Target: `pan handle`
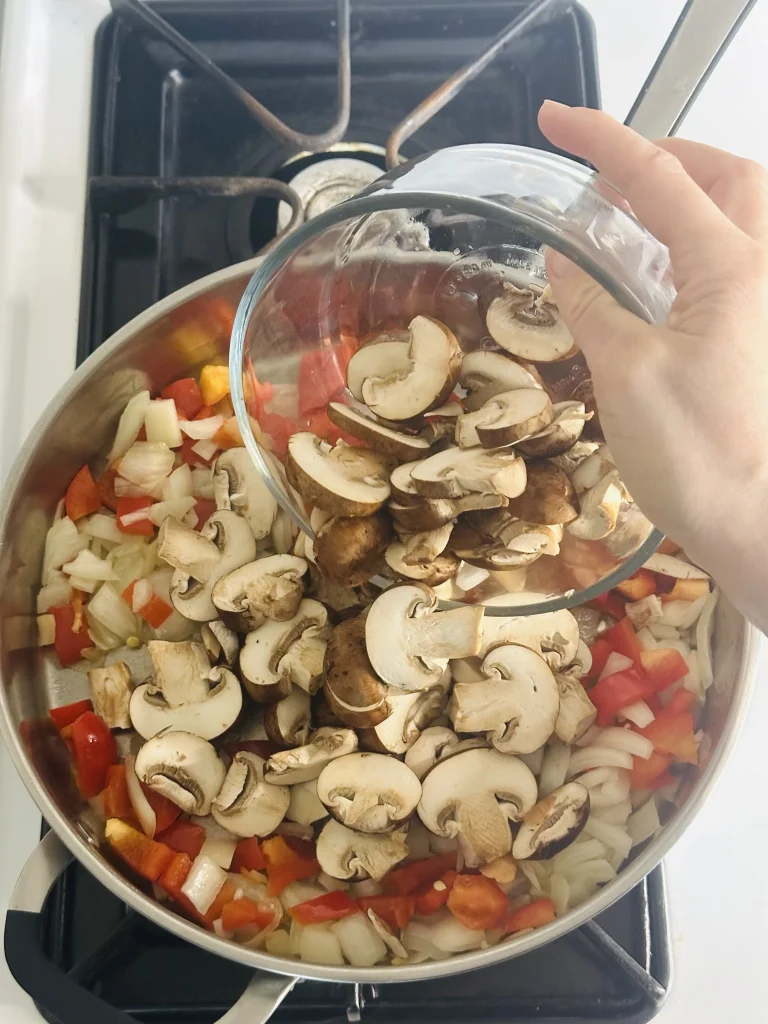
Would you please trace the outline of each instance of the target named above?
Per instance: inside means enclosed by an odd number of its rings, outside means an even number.
[[[5,923],[5,955],[11,973],[17,982],[37,1004],[61,1024],[137,1024],[135,1018],[106,1003],[93,993],[82,987],[48,957],[42,945],[41,913],[50,888],[73,859],[72,855],[54,832],[49,831],[34,850],[22,871],[13,893]],[[256,971],[237,1003],[219,1020],[218,1024],[264,1024],[298,981],[297,977]]]

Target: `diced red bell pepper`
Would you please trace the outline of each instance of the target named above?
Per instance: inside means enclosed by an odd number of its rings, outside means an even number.
[[[662,787],[673,781],[673,777],[669,774],[668,769],[672,761],[672,756],[664,755],[655,751],[646,759],[637,756],[633,756],[633,767],[630,773],[630,784],[633,789],[654,789]]]
[[[182,888],[188,876],[192,866],[192,860],[187,853],[175,853],[169,849],[171,858],[156,881],[193,919],[202,924],[210,930],[214,922],[221,917],[224,906],[235,899],[236,887],[230,883],[225,882],[208,911],[203,916],[198,912],[186,895],[182,892]]]
[[[115,764],[108,767],[106,775],[106,785],[101,795],[105,818],[120,818],[124,820],[132,820],[135,816],[127,785],[125,764]]]
[[[311,411],[305,418],[306,430],[334,445],[339,439],[352,446],[365,447],[364,442],[350,434],[341,430],[338,426],[331,421],[325,409]]]
[[[263,412],[258,425],[272,440],[274,453],[279,459],[284,460],[289,438],[300,429],[299,425],[290,418],[272,412]]]
[[[597,596],[588,602],[589,606],[594,608],[619,620],[625,617],[625,600],[620,594],[615,591],[608,591],[608,592]]]
[[[456,868],[457,855],[454,851],[446,854],[439,854],[420,861],[415,861],[390,871],[382,880],[382,886],[386,894],[404,895],[412,893],[426,884],[431,884],[441,877],[446,871]]]
[[[685,659],[677,649],[659,649],[641,650],[640,657],[640,664],[647,677],[652,683],[655,692],[661,691],[678,680],[689,674],[689,668]]]
[[[96,481],[96,485],[99,491],[102,505],[114,512],[117,512],[118,503],[118,499],[115,493],[115,479],[118,474],[118,465],[114,464],[108,467]]]
[[[152,790],[141,782],[141,787],[148,802],[155,813],[156,819],[156,833],[162,832],[169,828],[177,819],[181,812],[180,808],[163,795]]]
[[[272,398],[273,388],[271,382],[261,382],[256,376],[250,359],[248,359],[244,376],[244,390],[246,405],[250,416],[258,420],[263,412],[265,404]]]
[[[627,657],[637,664],[640,660],[640,656],[642,652],[642,646],[628,617],[625,616],[609,630],[602,634],[602,638],[611,645],[614,651]]]
[[[197,857],[206,839],[206,833],[203,827],[185,819],[179,819],[162,831],[157,833],[156,839],[169,847],[176,852],[186,854],[193,859]]]
[[[150,597],[138,610],[138,614],[151,626],[156,629],[164,624],[173,612],[173,607],[155,593],[153,592]]]
[[[197,522],[195,529],[199,531],[205,524],[216,509],[216,504],[213,499],[203,498],[197,498],[195,501],[194,510],[197,516]]]
[[[458,873],[450,869],[444,873],[441,878],[432,883],[427,883],[415,892],[416,902],[416,913],[427,915],[435,912],[446,903],[451,889]]]
[[[654,683],[635,669],[631,668],[611,675],[599,681],[589,691],[589,698],[598,709],[597,724],[603,726],[611,725],[618,711],[625,707],[654,693]]]
[[[204,404],[200,390],[194,378],[184,378],[174,382],[163,389],[160,394],[163,399],[173,399],[178,412],[188,419],[193,419],[202,408]]]
[[[246,897],[242,897],[224,904],[221,915],[221,926],[226,931],[235,931],[253,925],[262,929],[272,924],[275,916],[275,907],[268,904],[262,904]]]
[[[324,409],[335,394],[346,385],[346,372],[347,366],[355,350],[350,343],[328,345],[307,352],[302,355],[299,368],[298,387],[299,415],[303,417],[319,409]]]
[[[137,497],[122,497],[118,498],[117,521],[117,527],[120,532],[130,535],[151,536],[154,532],[154,525],[148,518],[125,526],[122,522],[122,517],[150,507],[153,503],[153,499],[149,497],[139,496]]]
[[[492,928],[498,926],[508,913],[509,903],[507,896],[494,880],[483,875],[458,874],[454,880],[447,901],[448,910],[467,928],[478,930]]]
[[[62,729],[66,726],[70,725],[85,712],[94,710],[91,700],[86,699],[55,708],[50,709],[49,714],[58,729]]]
[[[663,709],[663,705],[658,694],[650,694],[644,698],[645,702],[648,706],[653,714],[655,715]]]
[[[555,920],[555,914],[553,902],[549,899],[545,898],[537,900],[510,913],[507,917],[503,926],[504,934],[509,934],[531,928],[538,928],[550,923]]]
[[[118,759],[117,747],[114,735],[104,721],[92,711],[86,711],[71,726],[71,737],[76,765],[78,788],[85,799],[97,796],[105,787],[108,768],[116,763]]]
[[[74,629],[76,614],[72,603],[66,605],[50,608],[55,620],[55,635],[54,644],[61,666],[65,667],[81,660],[83,649],[92,646],[92,641],[88,633],[85,622],[81,621],[79,630]]]
[[[633,576],[617,584],[616,589],[630,601],[635,602],[653,594],[656,592],[656,581],[654,573],[641,567]]]
[[[212,406],[229,394],[230,387],[229,382],[229,371],[227,365],[206,365],[201,369],[199,386],[204,405]]]
[[[662,755],[669,755],[677,762],[698,764],[698,746],[695,739],[693,717],[690,711],[675,712],[667,709],[658,713],[653,722],[638,731],[652,741],[655,750]]]
[[[306,925],[341,919],[360,912],[358,905],[344,890],[334,890],[291,907],[290,914],[299,924]]]
[[[610,644],[602,638],[597,638],[589,649],[592,657],[592,665],[587,677],[588,682],[593,682],[597,680],[605,667],[608,659],[613,650]]]
[[[231,866],[231,871],[236,873],[245,870],[263,871],[267,866],[267,861],[261,849],[258,838],[254,837],[241,840],[237,843]]]
[[[709,581],[706,579],[675,579],[673,588],[661,596],[662,603],[666,603],[677,600],[690,601],[694,601],[709,594]]]
[[[274,896],[279,895],[290,882],[311,877],[319,872],[320,867],[315,855],[314,844],[296,839],[290,841],[285,837],[277,835],[265,840],[261,843],[261,849],[266,862],[266,869],[268,880],[268,894]]]
[[[695,694],[683,688],[681,688],[675,691],[666,711],[673,713],[680,713],[689,711],[696,699]]]
[[[99,489],[94,481],[88,466],[84,465],[74,477],[67,490],[65,498],[65,506],[66,514],[71,520],[75,521],[98,510],[101,506],[101,497]]]
[[[366,914],[370,908],[379,917],[395,932],[406,927],[415,911],[416,896],[411,895],[379,895],[358,898],[357,903],[361,910]]]
[[[149,838],[137,829],[116,818],[111,818],[106,821],[105,832],[107,841],[112,849],[138,874],[150,881],[157,882],[174,857],[173,851],[163,844]]]

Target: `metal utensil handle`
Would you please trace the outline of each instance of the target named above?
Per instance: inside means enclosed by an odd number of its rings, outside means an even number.
[[[135,1018],[106,1003],[93,993],[82,987],[48,957],[41,943],[41,912],[50,888],[73,859],[72,855],[54,832],[50,830],[35,848],[20,875],[13,893],[6,918],[4,939],[6,959],[11,973],[17,982],[36,1003],[63,1024],[136,1024]],[[284,976],[258,971],[254,976],[236,1004],[219,1020],[218,1024],[264,1024],[298,981],[295,976]]]
[[[688,0],[677,22],[624,123],[648,139],[661,138],[675,134],[695,99],[757,0]]]

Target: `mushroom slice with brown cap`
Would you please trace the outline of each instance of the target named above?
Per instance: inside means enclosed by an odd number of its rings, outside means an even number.
[[[403,538],[405,543],[405,552],[402,560],[408,565],[429,565],[443,553],[449,542],[453,528],[453,523],[448,523],[433,530],[418,532]]]
[[[396,467],[390,474],[390,482],[393,498],[402,504],[409,505],[421,503],[423,499],[411,476],[412,470],[424,460],[417,460],[412,462],[408,462]]]
[[[567,401],[553,404],[554,419],[551,424],[539,433],[521,441],[517,447],[520,452],[529,457],[548,458],[562,455],[570,450],[580,438],[585,423],[590,419],[592,414],[586,412],[584,403],[575,401]]]
[[[576,492],[580,495],[595,487],[607,476],[616,470],[614,461],[606,445],[600,445],[587,457],[581,460],[569,475]]]
[[[576,657],[580,638],[578,623],[573,614],[565,608],[554,612],[513,617],[486,616],[483,621],[483,637],[480,654],[484,658],[491,648],[501,643],[512,643],[527,647],[541,655],[553,671],[560,671],[570,665]],[[488,606],[499,605],[507,606],[540,602],[545,599],[542,595],[524,591],[512,594],[505,594],[485,601]]]
[[[174,606],[185,617],[198,622],[210,621],[220,617],[212,598],[212,589],[221,577],[254,559],[256,552],[256,543],[248,523],[233,511],[220,510],[213,513],[199,533],[169,517],[163,521],[158,536],[158,555],[176,569],[171,581],[171,599]],[[213,563],[208,557],[200,559],[196,541],[191,539],[199,537],[210,542],[217,553],[217,560]]]
[[[239,640],[236,632],[231,629],[220,620],[213,620],[202,625],[201,630],[201,638],[206,651],[211,661],[216,662],[223,657],[228,666],[234,664],[239,653]]]
[[[163,695],[150,684],[144,684],[136,688],[131,698],[130,709],[131,722],[137,733],[147,740],[167,729],[193,734],[207,740],[211,740],[221,735],[235,723],[242,708],[243,696],[240,684],[233,672],[222,666],[208,669],[205,679],[206,693],[204,698],[172,706],[168,704]]]
[[[421,780],[447,752],[459,744],[459,737],[449,728],[436,726],[425,729],[405,753],[405,763],[415,774]]]
[[[459,380],[460,385],[469,393],[463,401],[465,408],[471,412],[478,410],[489,400],[500,394],[518,389],[538,388],[542,387],[534,375],[508,356],[497,352],[479,349],[464,355]]]
[[[580,511],[578,517],[567,523],[566,528],[571,535],[583,540],[600,540],[609,535],[615,528],[623,501],[621,486],[616,472],[612,472],[594,487],[580,496]]]
[[[590,813],[590,798],[588,788],[576,782],[571,782],[557,789],[525,814],[512,847],[513,857],[517,860],[536,860],[549,859],[572,843],[583,830]]]
[[[404,505],[392,500],[388,507],[397,528],[408,533],[413,533],[436,529],[454,520],[462,513],[480,509],[494,509],[506,506],[508,499],[503,495],[496,493],[472,493],[462,497],[452,499],[430,498],[420,498],[415,502]]]
[[[511,445],[542,430],[550,425],[554,417],[552,404],[546,392],[541,389],[526,388],[501,393],[490,399],[477,411],[464,414],[458,418],[456,426],[456,441],[461,448],[469,448],[478,445],[491,449]]]
[[[421,795],[421,785],[417,777],[404,763],[393,757],[376,753],[352,753],[333,761],[324,768],[318,779],[318,796],[335,818],[348,827],[360,832],[371,833],[384,833],[393,831],[413,813]]]
[[[141,782],[170,800],[187,813],[203,817],[210,813],[211,803],[218,793],[224,781],[225,769],[213,746],[201,737],[180,731],[169,731],[148,740],[139,750],[135,763],[135,770]]]
[[[110,729],[127,729],[131,727],[130,710],[130,703],[134,685],[129,668],[124,662],[119,661],[105,667],[93,668],[88,670],[89,689],[95,713],[101,717]]]
[[[232,510],[244,518],[250,527],[256,540],[262,539],[269,535],[278,510],[277,502],[253,462],[245,447],[235,447],[220,454],[213,465],[213,486],[217,509]]]
[[[317,566],[326,577],[335,582],[355,586],[364,583],[380,569],[385,549],[392,537],[391,519],[382,511],[369,516],[359,517],[334,516],[319,528],[315,541],[315,553]]]
[[[525,490],[527,477],[525,463],[511,450],[462,449],[451,447],[416,464],[410,471],[410,476],[417,491],[425,497],[459,498],[474,493],[493,493],[502,495],[507,498],[515,498]]]
[[[440,554],[427,564],[409,564],[405,561],[406,545],[398,540],[389,545],[385,552],[385,560],[390,569],[402,580],[415,580],[434,587],[454,577],[460,566],[460,560],[455,554],[448,552]]]
[[[359,739],[361,747],[375,752],[403,755],[418,738],[422,729],[435,719],[444,710],[446,703],[446,692],[451,680],[447,674],[446,685],[438,684],[430,689],[411,692],[406,692],[390,689],[387,702],[391,712],[386,719],[375,727],[360,730]]]
[[[560,696],[560,703],[554,732],[563,743],[570,745],[578,741],[596,721],[597,711],[581,682],[568,673],[557,673],[555,678]]]
[[[364,442],[369,448],[399,461],[407,461],[417,459],[427,454],[430,446],[429,441],[419,436],[410,435],[387,426],[339,402],[329,402],[327,409],[329,419],[342,430]]]
[[[505,509],[483,510],[470,513],[467,517],[468,522],[485,538],[503,544],[508,550],[526,553],[546,554],[551,556],[558,555],[559,545],[563,535],[563,527],[558,524],[548,526],[519,519],[513,516]]]
[[[507,507],[509,514],[525,521],[545,525],[565,525],[576,519],[579,513],[574,494],[574,489],[566,474],[548,461],[527,463],[527,481],[525,489],[519,496],[511,499]]]
[[[155,688],[160,691],[167,706],[172,708],[182,705],[204,700],[208,697],[210,688],[208,680],[210,665],[206,651],[201,644],[189,641],[176,642],[157,640],[151,640],[146,644],[155,672]]]
[[[525,647],[504,643],[490,651],[483,661],[482,670],[485,677],[482,682],[455,685],[449,711],[456,732],[484,732],[495,748],[506,754],[528,754],[540,748],[553,734],[559,708],[559,693],[553,673],[541,656]]]
[[[223,784],[211,807],[211,812],[216,822],[232,834],[246,838],[267,836],[273,832],[283,819],[290,803],[290,794],[287,786],[267,784],[264,779],[265,761],[256,754],[241,751],[235,754]]]
[[[270,740],[277,745],[284,748],[298,747],[306,743],[310,732],[310,695],[303,690],[294,686],[288,696],[268,707],[264,714],[264,725],[266,733]]]
[[[326,650],[324,692],[331,710],[346,724],[354,728],[372,728],[387,718],[391,710],[388,700],[388,687],[375,673],[368,657],[365,644],[365,618],[358,617],[340,623],[332,629]]]
[[[417,810],[422,823],[435,835],[447,838],[458,838],[467,867],[479,867],[509,853],[512,846],[511,821],[517,821],[534,806],[537,796],[536,780],[529,768],[517,758],[489,749],[470,749],[438,762],[423,780],[421,798]]]
[[[396,369],[382,375],[365,378],[362,387],[363,402],[378,416],[391,421],[408,420],[442,404],[451,393],[460,371],[462,356],[460,347],[453,333],[442,323],[428,316],[416,316],[409,325],[409,366],[406,372]]]
[[[560,360],[575,350],[573,339],[563,321],[557,308],[553,303],[536,296],[531,290],[518,288],[506,281],[503,286],[503,293],[490,303],[486,316],[486,326],[491,336],[498,345],[519,358],[533,362],[550,362]]]
[[[292,618],[296,614],[303,596],[303,579],[308,567],[304,559],[288,554],[278,554],[264,557],[241,566],[219,579],[212,591],[213,603],[220,612],[233,617],[240,632],[256,628],[267,619],[282,621]]]
[[[453,531],[450,542],[453,553],[472,566],[490,571],[502,571],[529,565],[540,556],[541,550],[518,551],[508,548],[498,539],[483,536],[467,522],[460,522]]]
[[[334,515],[363,516],[376,512],[391,494],[385,457],[366,448],[352,447],[341,442],[332,447],[311,433],[299,432],[290,437],[286,457],[286,470],[289,480],[305,500]]]
[[[472,656],[478,652],[481,639],[482,607],[471,606],[440,612],[433,611],[438,601],[433,591],[422,583],[397,584],[379,596],[370,607],[366,620],[366,648],[372,667],[381,679],[393,686],[410,690],[427,688],[437,683],[447,666],[448,659]]]
[[[292,683],[313,692],[319,686],[326,641],[322,634],[327,624],[327,611],[323,605],[311,599],[303,599],[295,616],[288,620],[278,622],[269,620],[247,635],[245,643],[240,653],[240,667],[243,683],[250,696],[259,703],[272,703],[289,695]]]
[[[357,737],[353,730],[326,726],[318,729],[310,735],[308,742],[302,746],[272,754],[267,762],[265,779],[268,783],[291,785],[312,780],[318,778],[325,767],[334,760],[353,753],[357,748]]]
[[[352,830],[332,818],[324,826],[317,840],[316,855],[322,870],[333,878],[358,881],[371,878],[377,881],[384,877],[394,866],[409,855],[405,831],[399,830],[383,835],[367,834]]]
[[[557,456],[551,457],[552,463],[565,472],[571,479],[576,469],[591,455],[601,446],[596,442],[584,440],[579,440],[573,447],[566,452]]]
[[[363,402],[363,385],[366,380],[374,378],[384,378],[394,374],[407,375],[411,366],[410,343],[410,334],[407,328],[383,333],[365,342],[352,356],[347,365],[346,376],[347,387],[356,400]]]

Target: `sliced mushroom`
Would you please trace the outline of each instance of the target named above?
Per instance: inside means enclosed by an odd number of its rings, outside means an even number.
[[[588,789],[577,782],[571,782],[557,789],[525,814],[512,847],[513,857],[517,860],[536,860],[549,859],[572,843],[583,830],[590,813],[590,798]]]
[[[369,340],[353,354],[347,366],[346,375],[347,388],[358,401],[363,401],[363,385],[366,380],[373,378],[384,378],[392,374],[406,375],[411,367],[410,336],[408,329],[403,329],[383,333]]]
[[[576,519],[579,513],[575,502],[574,489],[566,474],[548,461],[527,463],[527,482],[524,492],[517,497],[511,499],[507,508],[509,514],[526,521],[546,525],[564,525]]]
[[[518,288],[506,281],[503,286],[503,293],[491,302],[486,315],[486,325],[489,333],[499,346],[518,357],[533,362],[550,362],[560,360],[575,351],[574,342],[555,305],[536,296],[531,290]]]
[[[451,548],[455,555],[472,566],[489,571],[502,571],[529,565],[539,557],[541,550],[518,551],[510,549],[499,540],[485,537],[468,522],[460,522],[453,531],[450,542]]]
[[[645,567],[655,572],[668,576],[680,579],[696,579],[709,580],[709,576],[705,571],[679,557],[654,552],[645,563]]]
[[[447,752],[459,744],[459,738],[451,729],[444,727],[432,727],[424,730],[410,747],[405,754],[405,763],[414,773],[421,780]]]
[[[131,727],[130,710],[131,697],[134,686],[129,668],[124,662],[119,661],[103,668],[88,669],[89,688],[94,711],[107,725],[110,729],[126,729]]]
[[[560,671],[572,663],[576,657],[580,637],[578,624],[572,613],[565,608],[558,611],[534,615],[505,617],[488,615],[483,619],[483,640],[480,654],[483,658],[492,647],[500,643],[511,643],[523,645],[540,654],[553,671]],[[545,599],[542,595],[524,591],[486,600],[487,605],[501,604],[505,606],[536,603]]]
[[[225,778],[225,769],[213,746],[201,737],[184,732],[169,731],[148,740],[140,749],[135,762],[135,770],[141,782],[170,800],[185,812],[198,816],[204,816],[210,813],[212,802],[220,790]]]
[[[201,630],[201,638],[206,651],[211,661],[218,662],[222,656],[228,665],[235,664],[239,651],[239,640],[236,633],[220,620],[213,620],[202,625]]]
[[[402,504],[407,505],[419,504],[424,500],[411,477],[412,469],[421,464],[421,460],[417,460],[412,462],[405,463],[392,470],[390,477],[390,483],[393,499]]]
[[[288,748],[300,746],[306,743],[310,732],[310,695],[298,687],[294,686],[288,696],[268,707],[264,714],[264,725],[267,735],[272,742],[281,747]]]
[[[326,817],[329,814],[317,795],[317,780],[310,780],[290,786],[290,804],[285,816],[289,820],[307,826]]]
[[[583,440],[579,440],[574,446],[565,453],[551,458],[551,462],[561,469],[571,478],[576,469],[591,455],[601,446],[596,442]]]
[[[328,520],[317,532],[315,543],[316,562],[321,572],[334,582],[355,586],[364,583],[379,570],[386,547],[392,537],[391,519],[382,511],[363,517],[351,517],[335,516]]]
[[[583,540],[599,540],[609,535],[615,529],[623,498],[618,476],[615,471],[606,476],[601,482],[580,496],[580,511],[578,517],[567,523],[566,528],[571,535]]]
[[[574,488],[579,496],[598,485],[605,477],[616,470],[614,461],[606,445],[599,445],[590,455],[580,460],[578,464],[569,474]]]
[[[520,442],[517,449],[528,457],[549,458],[559,456],[571,450],[579,439],[586,423],[592,414],[586,412],[584,403],[575,401],[566,401],[553,405],[554,420],[545,430]]]
[[[357,737],[353,730],[334,727],[321,727],[311,734],[307,743],[302,746],[272,754],[266,765],[266,781],[271,784],[279,784],[292,785],[317,779],[324,768],[334,760],[350,754],[357,749]]]
[[[489,400],[477,411],[466,413],[458,418],[456,426],[456,442],[462,448],[469,448],[478,445],[491,449],[511,445],[544,429],[552,423],[554,416],[551,400],[543,389],[522,388],[499,394]]]
[[[204,678],[206,693],[204,698],[170,706],[162,693],[150,684],[140,685],[133,693],[130,704],[130,714],[132,725],[143,738],[148,739],[169,728],[175,731],[193,734],[207,740],[211,740],[221,735],[235,723],[242,708],[243,698],[241,686],[233,672],[221,665],[208,669]]]
[[[448,552],[439,555],[426,564],[409,564],[405,561],[406,551],[406,545],[399,541],[395,541],[387,547],[384,555],[387,566],[402,580],[414,580],[422,582],[432,587],[438,586],[453,577],[459,569],[460,560],[455,554]]]
[[[384,835],[365,834],[348,828],[331,818],[323,828],[317,840],[316,853],[321,869],[333,878],[356,881],[371,878],[377,881],[384,877],[394,866],[408,856],[408,850],[405,831],[400,830]]]
[[[402,462],[418,459],[427,454],[430,446],[429,441],[419,436],[410,435],[387,426],[339,402],[330,402],[327,408],[328,418],[342,430],[362,441],[371,449]]]
[[[417,777],[404,763],[393,757],[376,753],[352,753],[333,761],[324,768],[318,779],[318,796],[335,818],[348,827],[360,832],[371,833],[384,833],[393,831],[413,813],[421,795],[421,785]]]
[[[447,666],[448,659],[476,655],[480,647],[483,610],[480,606],[471,606],[440,612],[433,611],[438,601],[433,591],[422,583],[397,584],[379,596],[370,607],[366,620],[366,648],[372,667],[381,679],[393,686],[410,690],[427,688],[437,683]]]
[[[431,498],[420,498],[415,502],[404,505],[394,501],[390,502],[388,507],[397,528],[408,533],[412,533],[436,529],[454,520],[462,513],[479,509],[493,509],[506,506],[508,499],[503,495],[496,493],[472,493],[463,497],[451,499]]]
[[[482,663],[483,681],[455,685],[448,710],[456,732],[486,732],[487,737],[496,749],[508,754],[529,754],[543,746],[553,733],[559,710],[559,692],[553,673],[541,656],[522,645],[503,644],[490,651]]]
[[[290,802],[290,794],[287,786],[267,784],[264,779],[265,763],[261,757],[249,752],[241,751],[235,754],[224,782],[211,807],[211,812],[217,823],[235,835],[246,838],[267,836],[272,833],[284,818]]]
[[[570,745],[578,741],[596,721],[597,711],[582,684],[570,674],[558,673],[555,677],[560,697],[559,711],[555,725],[555,734],[564,743]]]
[[[370,515],[377,511],[390,495],[390,487],[386,461],[383,456],[366,448],[352,447],[341,442],[332,447],[311,433],[300,432],[290,436],[286,458],[286,470],[289,480],[305,500],[334,515],[353,516]]]
[[[474,493],[494,493],[513,499],[525,491],[527,476],[525,463],[510,450],[460,449],[451,447],[416,464],[410,471],[410,478],[419,493],[427,497],[459,498]]]
[[[463,400],[465,408],[471,412],[479,409],[490,399],[500,394],[522,388],[540,388],[541,384],[534,375],[508,356],[497,352],[479,349],[464,355],[459,381],[469,394]]]
[[[623,503],[617,517],[615,529],[605,539],[605,547],[618,559],[625,559],[635,552],[649,536],[653,529],[653,525],[636,506]]]
[[[245,447],[235,447],[220,454],[213,465],[213,488],[217,508],[233,511],[244,518],[250,527],[256,540],[263,539],[269,535],[278,510],[277,502],[253,462]]]
[[[303,579],[308,567],[304,559],[288,554],[279,554],[261,558],[243,565],[219,579],[212,591],[213,602],[217,609],[226,616],[234,628],[241,633],[258,627],[267,619],[282,621],[292,618],[296,614],[303,595]]]
[[[389,370],[386,374],[365,378],[362,387],[363,402],[378,416],[391,421],[408,420],[442,404],[451,393],[460,371],[462,354],[455,336],[444,324],[428,316],[416,316],[409,325],[409,367],[405,373],[397,369]]]
[[[451,522],[433,530],[417,532],[404,537],[405,549],[403,560],[406,564],[412,566],[429,565],[443,553],[449,542],[453,526]]]
[[[155,688],[160,691],[165,702],[171,708],[203,700],[208,697],[210,687],[208,680],[210,665],[206,651],[201,644],[189,641],[174,642],[157,640],[151,640],[146,644],[155,672]]]
[[[295,616],[285,622],[267,621],[257,629],[249,633],[240,654],[240,667],[243,683],[249,695],[259,703],[272,703],[289,695],[293,683],[311,692],[319,688],[326,642],[327,611],[323,605],[311,599],[303,599]]]
[[[158,555],[176,569],[171,582],[171,599],[174,606],[185,617],[197,622],[210,621],[220,617],[212,599],[212,589],[221,577],[254,559],[256,552],[256,543],[248,523],[234,511],[220,510],[213,513],[199,533],[168,516],[163,522],[158,535]],[[204,556],[199,544],[200,540],[208,541],[209,545]]]
[[[479,867],[509,853],[512,846],[511,821],[517,821],[534,806],[537,796],[536,779],[525,764],[517,758],[489,749],[471,749],[438,762],[423,780],[421,799],[417,809],[421,821],[435,835],[446,838],[458,838],[467,867]]]
[[[329,706],[342,722],[353,728],[372,728],[387,718],[391,710],[388,700],[388,687],[375,673],[368,657],[365,642],[365,618],[358,617],[341,623],[333,628],[326,651],[324,692]]]
[[[387,702],[391,712],[386,719],[377,726],[361,730],[359,734],[360,746],[368,750],[397,755],[404,754],[418,738],[422,728],[430,724],[446,707],[446,693],[451,681],[450,674],[444,674],[445,682],[430,689],[404,693],[393,688],[389,692]]]
[[[559,554],[559,545],[563,535],[563,525],[556,524],[548,526],[519,519],[509,514],[506,509],[471,512],[466,519],[488,540],[498,541],[511,551],[542,554],[553,556]]]

